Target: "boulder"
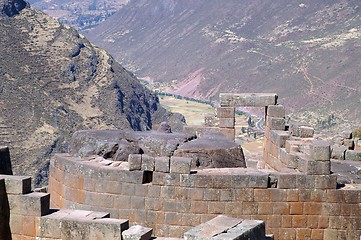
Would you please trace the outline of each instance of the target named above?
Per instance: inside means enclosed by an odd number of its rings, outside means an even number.
[[[192,169],[199,168],[223,168],[242,167],[246,167],[246,165],[242,147],[223,135],[214,133],[207,133],[209,134],[204,134],[200,137],[192,141],[190,141],[178,147],[178,149],[174,152],[174,156],[181,157],[188,157],[192,159],[192,164],[191,162]]]

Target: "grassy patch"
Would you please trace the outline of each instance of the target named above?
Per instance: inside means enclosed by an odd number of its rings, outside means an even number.
[[[214,108],[207,104],[200,103],[187,100],[179,99],[169,96],[159,96],[160,103],[163,107],[172,112],[175,112],[180,113],[185,116],[188,125],[199,125],[204,124],[204,116],[208,114],[215,114],[215,112]]]

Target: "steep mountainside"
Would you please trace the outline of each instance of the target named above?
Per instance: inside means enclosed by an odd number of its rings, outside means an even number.
[[[67,141],[73,132],[80,129],[117,129],[132,128],[136,130],[144,130],[149,129],[155,124],[167,119],[176,125],[180,123],[179,116],[173,115],[168,112],[159,105],[158,98],[142,86],[136,78],[117,63],[104,51],[92,45],[88,40],[81,36],[73,29],[62,25],[57,21],[41,12],[32,8],[25,2],[21,0],[0,0],[0,112],[0,145],[8,145],[11,150],[15,174],[32,174],[38,170],[37,183],[41,183],[42,177],[46,176],[47,161],[52,152],[66,150],[67,146]]]
[[[237,0],[131,0],[128,5],[89,33],[90,40],[105,48],[120,62],[139,76],[155,82],[173,82],[173,89],[167,90],[182,95],[205,99],[216,99],[219,92],[278,92],[281,101],[292,111],[304,109],[330,114],[330,110],[334,111],[338,116],[361,117],[361,89],[361,40],[360,0],[354,0]]]

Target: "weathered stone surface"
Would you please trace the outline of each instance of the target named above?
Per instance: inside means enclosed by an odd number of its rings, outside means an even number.
[[[346,150],[345,155],[345,160],[361,161],[361,151],[350,150]]]
[[[270,105],[266,107],[267,112],[266,113],[267,116],[270,117],[284,118],[285,116],[285,107],[281,105]]]
[[[233,107],[219,107],[217,108],[216,109],[216,114],[217,118],[235,118],[235,108]]]
[[[73,134],[69,152],[71,155],[85,157],[93,155],[99,155],[105,158],[112,158],[116,161],[128,161],[128,154],[138,154],[143,153],[152,156],[169,156],[176,150],[179,145],[192,139],[196,136],[188,133],[168,133],[153,131],[141,132],[137,132],[129,130],[87,130],[85,131],[79,131]]]
[[[142,156],[141,170],[146,171],[154,171],[155,165],[155,158],[151,156],[144,154]]]
[[[25,213],[29,216],[43,216],[49,213],[50,201],[50,194],[45,193],[41,193],[33,192],[28,194],[22,195],[8,195],[10,209],[12,213],[21,215]]]
[[[298,161],[298,168],[301,172],[306,173],[312,175],[325,175],[330,174],[331,166],[331,164],[329,160],[327,161],[319,161],[307,159],[303,159],[299,158]]]
[[[265,239],[265,224],[263,221],[255,220],[243,220],[242,222],[233,228],[229,229],[227,232],[219,234],[211,239],[218,240],[239,240],[260,239]]]
[[[170,172],[172,173],[189,174],[191,170],[191,166],[192,160],[191,158],[181,157],[171,157],[170,162]]]
[[[140,154],[130,154],[128,158],[129,170],[132,171],[137,170],[141,170],[142,166],[142,155]]]
[[[320,161],[329,161],[331,156],[330,144],[328,142],[320,140],[314,140],[310,150],[311,150],[311,157],[313,160]]]
[[[156,157],[155,160],[155,171],[160,172],[168,173],[170,170],[170,158],[168,157]]]
[[[187,240],[193,240],[210,239],[215,236],[226,231],[231,228],[235,227],[237,225],[242,222],[242,220],[221,215],[219,215],[209,221],[195,227],[184,234],[184,239]]]
[[[280,130],[284,131],[285,129],[285,119],[283,118],[269,117],[267,118],[266,119],[266,126],[271,130]]]
[[[285,148],[286,142],[289,138],[289,133],[287,131],[275,130],[271,130],[270,133],[270,141],[276,145],[277,147],[281,148]]]
[[[205,133],[204,135],[192,141],[186,143],[178,147],[178,149],[174,152],[174,156],[184,157],[188,157],[192,158],[192,168],[201,167],[199,168],[210,167],[214,168],[235,167],[246,167],[242,148],[230,139],[224,136],[217,134]]]
[[[124,240],[150,240],[151,238],[152,233],[152,229],[150,228],[143,227],[139,225],[135,225],[126,230],[122,232],[122,236]]]
[[[221,215],[217,216],[209,221],[195,227],[190,230],[184,234],[184,240],[204,240],[208,239],[227,240],[237,240],[260,239],[265,239],[265,225],[263,221],[251,220],[245,220],[233,218]]]
[[[238,94],[230,93],[221,93],[220,96],[220,105],[223,107],[235,107],[239,106],[258,107],[265,107],[269,105],[273,105],[277,104],[277,98],[278,98],[277,94],[271,93],[242,93]]]
[[[5,183],[6,191],[8,194],[18,194],[16,195],[26,194],[31,192],[31,179],[30,177],[22,176],[2,175],[0,175],[0,179],[5,179]]]
[[[111,240],[120,239],[122,231],[128,228],[129,224],[128,220],[120,219],[113,219],[109,218],[109,213],[75,210],[70,210],[62,209],[46,216],[40,218],[39,225],[38,237],[56,239],[107,239]]]
[[[331,148],[331,157],[332,159],[345,160],[345,153],[347,149],[347,147],[339,145],[333,145]]]

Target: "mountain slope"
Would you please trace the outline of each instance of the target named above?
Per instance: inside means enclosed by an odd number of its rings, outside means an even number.
[[[0,112],[0,144],[9,146],[11,150],[15,174],[29,174],[38,173],[36,182],[40,183],[46,172],[49,156],[55,151],[64,151],[67,147],[67,141],[73,132],[80,129],[117,129],[132,128],[136,130],[145,130],[162,121],[168,120],[176,125],[180,123],[179,117],[171,114],[161,107],[156,96],[142,86],[136,78],[115,61],[104,51],[94,46],[86,39],[80,35],[73,29],[60,24],[59,22],[39,11],[29,7],[27,3],[21,0],[1,0],[0,5]]]
[[[320,111],[326,114],[333,110],[340,116],[346,116],[354,118],[361,116],[360,104],[361,86],[360,67],[361,45],[360,41],[361,31],[360,5],[358,0],[297,0],[293,1],[285,0],[197,0],[134,0],[88,34],[89,39],[108,50],[117,60],[140,76],[155,82],[168,83],[173,82],[173,89],[167,89],[181,95],[205,99],[215,99],[220,92],[278,92],[280,101],[292,111],[305,110]]]

